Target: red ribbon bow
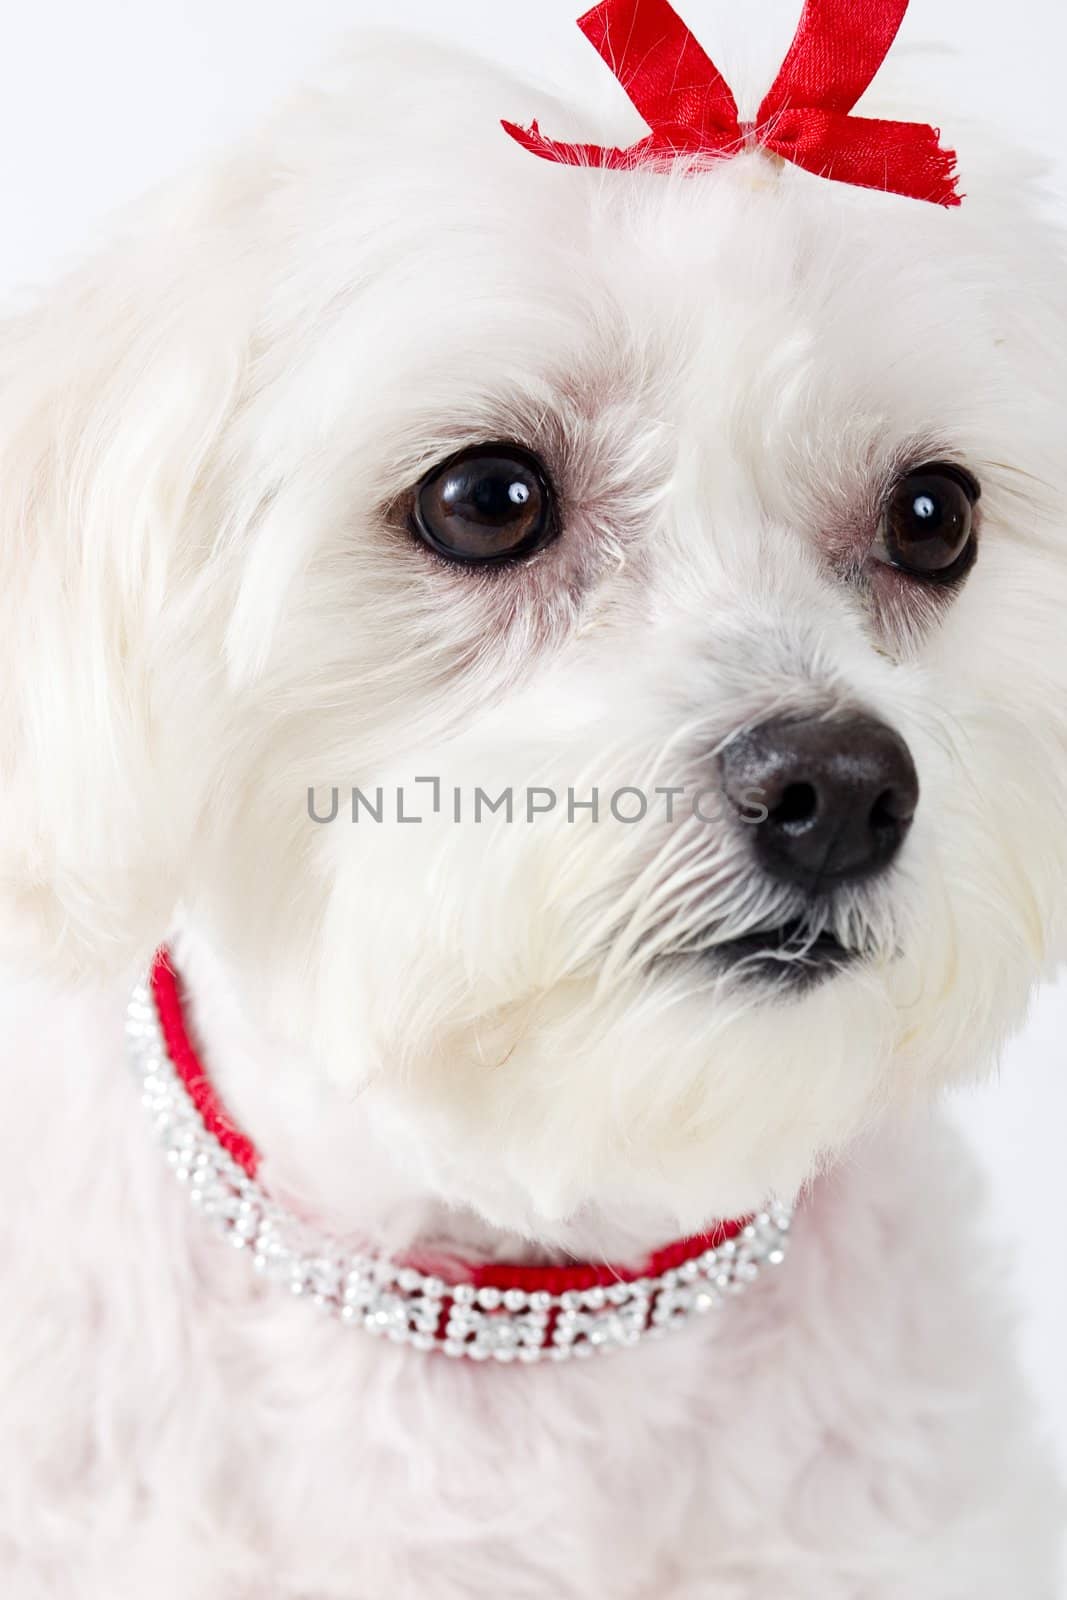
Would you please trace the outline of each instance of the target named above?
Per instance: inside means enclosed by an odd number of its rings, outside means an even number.
[[[503,127],[522,147],[543,159],[573,165],[628,169],[646,161],[732,156],[754,145],[822,177],[947,206],[959,206],[954,153],[941,148],[939,131],[929,125],[856,117],[849,114],[889,53],[910,0],[806,0],[796,36],[753,125],[742,124],[730,86],[667,0],[605,0],[581,18],[578,25],[613,72],[652,131],[645,139],[626,149],[553,141],[541,133],[536,122],[527,130],[505,120]]]

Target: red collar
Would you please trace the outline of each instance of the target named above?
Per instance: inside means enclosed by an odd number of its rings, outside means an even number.
[[[293,1292],[308,1294],[344,1319],[423,1348],[443,1347],[448,1354],[505,1360],[592,1353],[600,1346],[634,1343],[640,1336],[681,1322],[691,1310],[706,1311],[756,1277],[762,1265],[782,1260],[791,1216],[784,1208],[718,1224],[706,1233],[665,1245],[636,1267],[580,1262],[551,1266],[493,1262],[461,1264],[449,1283],[405,1264],[363,1254],[329,1240],[295,1236],[298,1225],[263,1191],[258,1182],[259,1151],[226,1110],[189,1033],[179,979],[166,949],[159,951],[147,983],[132,999],[128,1027],[133,1065],[144,1081],[146,1102],[179,1176],[194,1184],[199,1205],[218,1220],[232,1243],[251,1248],[259,1268],[285,1278]]]
[[[544,1291],[557,1295],[662,1275],[739,1236],[751,1218],[721,1222],[706,1233],[673,1242],[652,1254],[638,1268],[579,1262],[566,1266],[540,1266],[494,1262],[469,1265],[469,1281],[476,1287],[521,1288],[526,1292]],[[204,1125],[250,1179],[256,1180],[261,1157],[252,1140],[242,1132],[224,1106],[189,1035],[180,981],[166,949],[159,953],[152,971],[151,983],[170,1059]]]

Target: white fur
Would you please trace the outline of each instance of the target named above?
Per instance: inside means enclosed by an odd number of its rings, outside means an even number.
[[[186,1596],[218,1600],[548,1600],[1051,1600],[1060,1504],[1019,1392],[965,1161],[924,1109],[941,1086],[985,1071],[1062,945],[1067,863],[1063,263],[1021,164],[956,126],[969,200],[958,213],[845,188],[747,156],[694,177],[569,171],[527,157],[498,130],[501,114],[608,141],[633,137],[618,100],[577,112],[464,57],[377,36],[226,163],[148,203],[105,256],[0,338],[0,933],[10,954],[62,975],[59,995],[12,991],[9,1102],[0,1137],[5,1200],[0,1555],[15,1600]],[[549,1247],[631,1258],[683,1230],[805,1188],[794,1253],[780,1277],[701,1331],[573,1370],[474,1370],[369,1343],[262,1288],[190,1218],[149,1141],[120,1060],[121,986],[174,924],[201,1034],[224,1092],[265,1153],[265,1179],[332,1223],[398,1249],[429,1233],[502,1256]],[[799,998],[782,1000],[678,956],[792,915],[791,897],[762,883],[729,821],[515,820],[313,824],[308,786],[393,790],[431,773],[452,789],[713,787],[716,751],[776,710],[876,711],[909,740],[923,797],[901,864],[882,888],[837,904],[833,921],[870,959]],[[462,444],[513,437],[543,451],[565,494],[565,536],[519,571],[472,575],[436,562],[403,530],[395,503],[426,469]],[[883,574],[861,588],[881,488],[903,458],[964,460],[983,482],[980,560],[959,597],[937,606]]]

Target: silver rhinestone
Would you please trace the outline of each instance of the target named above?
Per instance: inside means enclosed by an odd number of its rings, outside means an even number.
[[[311,1284],[316,1293],[322,1296],[333,1298],[340,1294],[341,1280],[341,1267],[335,1262],[321,1258],[316,1258],[309,1263],[309,1276]]]
[[[386,1294],[381,1296],[376,1305],[372,1306],[366,1320],[381,1330],[395,1327],[406,1327],[407,1315],[406,1308],[402,1300],[393,1295]]]

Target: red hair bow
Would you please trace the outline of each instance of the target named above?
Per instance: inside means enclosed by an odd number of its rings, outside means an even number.
[[[645,139],[626,149],[556,142],[541,133],[536,122],[528,130],[504,121],[505,130],[528,151],[548,161],[608,168],[631,168],[643,162],[684,157],[729,157],[755,145],[824,178],[949,206],[959,205],[954,153],[941,148],[939,131],[929,125],[855,117],[849,114],[889,53],[910,0],[806,0],[796,36],[753,125],[742,123],[729,85],[667,0],[605,0],[581,18],[578,25],[613,72],[652,131]]]

